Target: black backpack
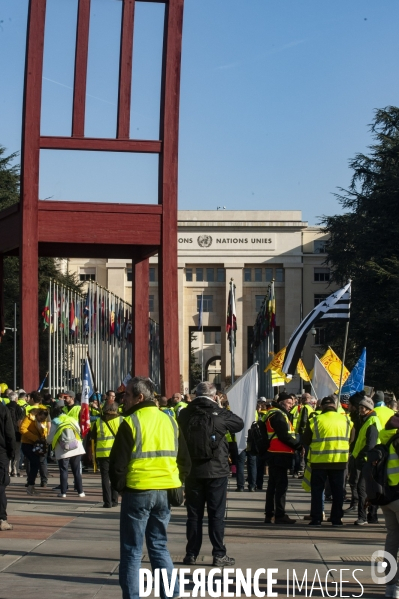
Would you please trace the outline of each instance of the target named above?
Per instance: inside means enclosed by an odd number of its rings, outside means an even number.
[[[214,419],[210,412],[197,408],[191,416],[188,421],[186,432],[186,439],[191,459],[200,460],[210,460],[215,456],[215,452],[219,446],[220,441],[222,437],[216,430]]]
[[[399,435],[397,432],[386,445],[382,444],[376,445],[372,450],[368,452],[367,461],[364,468],[364,472],[367,498],[370,504],[378,506],[387,505],[397,498],[398,492],[397,487],[392,487],[388,485],[387,476],[387,466],[391,444],[399,440]],[[396,450],[396,442],[395,447]]]
[[[25,414],[25,410],[18,405],[13,402],[13,404],[10,402],[7,406],[9,410],[13,424],[15,433],[19,433],[19,428],[18,421],[22,420]]]
[[[269,448],[271,439],[269,439],[266,426],[266,420],[265,422],[260,419],[252,423],[251,427],[248,431],[247,444],[247,450],[251,455],[256,456],[261,456],[265,455]]]

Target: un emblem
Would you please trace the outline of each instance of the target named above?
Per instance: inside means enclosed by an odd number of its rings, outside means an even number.
[[[209,235],[200,235],[197,239],[198,244],[199,246],[204,248],[208,248],[211,246],[212,242],[212,237]]]

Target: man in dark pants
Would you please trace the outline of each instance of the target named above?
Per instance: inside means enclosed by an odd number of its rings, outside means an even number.
[[[202,382],[197,386],[195,399],[184,409],[179,414],[178,423],[187,441],[192,464],[190,473],[187,477],[185,483],[186,503],[188,516],[186,528],[187,536],[186,556],[183,560],[185,564],[194,565],[198,556],[202,543],[202,524],[205,506],[207,504],[209,538],[213,547],[213,566],[231,566],[235,564],[235,560],[227,556],[224,541],[224,522],[229,466],[228,457],[229,447],[225,436],[227,432],[236,433],[242,430],[244,425],[243,421],[231,411],[219,406],[216,397],[216,388],[212,383]],[[214,433],[207,439],[207,432],[201,438],[202,431],[208,431],[209,422],[213,423]],[[214,453],[209,457],[199,457],[203,448],[204,453]]]
[[[303,437],[304,444],[310,447],[309,460],[311,464],[311,520],[309,525],[320,526],[323,519],[323,494],[327,480],[329,481],[332,498],[331,521],[333,526],[342,526],[343,505],[344,497],[344,483],[346,467],[349,457],[349,446],[352,423],[348,415],[337,412],[336,402],[334,396],[324,397],[321,403],[322,413],[312,417],[308,422]]]
[[[271,524],[273,516],[276,524],[293,524],[297,521],[291,518],[285,513],[286,494],[288,487],[288,471],[291,467],[294,452],[301,447],[299,441],[297,441],[295,433],[289,417],[289,412],[292,408],[293,402],[292,398],[286,393],[281,393],[271,409],[262,418],[265,423],[270,442],[269,449],[267,453],[268,458],[269,476],[266,494],[265,515],[265,524]]]
[[[3,531],[12,530],[14,527],[7,522],[7,514],[6,510],[7,506],[7,502],[5,490],[10,481],[9,472],[9,462],[14,458],[16,445],[15,438],[14,428],[10,413],[6,406],[0,401],[0,530]]]

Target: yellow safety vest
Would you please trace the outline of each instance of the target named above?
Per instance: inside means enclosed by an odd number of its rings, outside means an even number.
[[[379,433],[380,433],[381,429],[380,419],[376,416],[370,416],[365,422],[360,429],[358,437],[354,448],[352,454],[354,458],[358,458],[357,457],[361,451],[365,447],[366,441],[366,437],[367,429],[374,423]],[[378,437],[377,444],[380,442],[380,437]]]
[[[297,423],[299,416],[299,409],[298,404],[291,409],[290,413],[290,415],[291,413],[293,418],[292,423],[294,430],[296,430]]]
[[[394,411],[386,406],[379,406],[374,408],[375,413],[376,413],[381,425],[382,430],[379,435],[380,441],[383,444],[387,444],[391,438],[396,434],[396,429],[390,430],[385,430],[385,426],[388,421],[395,413]]]
[[[395,486],[399,485],[399,457],[394,448],[392,443],[389,448],[390,453],[389,454],[387,465],[387,478],[389,486]]]
[[[66,414],[70,417],[73,418],[79,423],[81,407],[80,405],[73,405],[71,409],[69,411],[67,406],[64,406],[63,411]]]
[[[158,490],[181,487],[181,483],[177,465],[178,441],[179,429],[173,418],[162,412],[155,406],[139,409],[125,418],[125,422],[131,427],[134,441],[131,459],[128,465],[126,484],[128,488],[143,490]]]
[[[96,420],[95,424],[97,431],[96,450],[95,452],[96,458],[102,458],[109,457],[111,450],[115,440],[115,437],[120,425],[123,421],[123,418],[120,416],[107,421],[107,424],[100,418]],[[108,426],[110,427],[111,431],[109,430]],[[114,434],[112,435],[111,430]]]
[[[328,411],[317,416],[311,419],[309,425],[313,434],[310,449],[310,460],[312,464],[329,463],[346,463],[349,458],[349,446],[350,432],[352,424],[349,417],[332,411]]]

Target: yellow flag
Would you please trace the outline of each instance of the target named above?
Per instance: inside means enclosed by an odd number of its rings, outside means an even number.
[[[286,381],[282,374],[282,373],[272,370],[271,372],[272,378],[272,386],[280,386],[285,385]]]
[[[284,362],[286,347],[283,347],[278,353],[274,355],[271,361],[264,370],[264,372],[268,372],[269,370],[280,371],[282,366]]]
[[[329,347],[325,354],[319,359],[338,387],[339,385],[342,362],[335,352]],[[344,365],[343,373],[342,384],[346,381],[350,373],[348,369]]]
[[[300,359],[297,366],[297,372],[301,378],[302,379],[305,381],[309,382],[310,380],[309,374],[308,374],[303,362],[302,359]]]

